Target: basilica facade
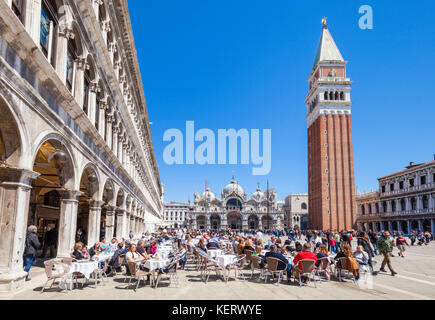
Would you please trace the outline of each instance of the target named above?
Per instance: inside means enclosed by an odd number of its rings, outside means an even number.
[[[195,192],[194,197],[194,202],[188,215],[187,224],[188,228],[193,229],[232,230],[283,229],[284,225],[284,215],[283,206],[278,204],[276,192],[272,189],[262,192],[260,187],[249,197],[242,187],[233,178],[229,184],[223,188],[219,198],[208,188],[201,194]]]
[[[58,231],[57,257],[69,257],[79,229],[83,230],[85,244],[90,245],[99,240],[101,236],[127,238],[130,231],[138,235],[145,231],[153,231],[160,221],[163,207],[163,190],[154,153],[144,92],[127,4],[125,0],[0,0],[0,291],[13,291],[23,283],[26,274],[23,270],[23,255],[27,225],[36,225],[42,241],[47,225],[54,226]]]

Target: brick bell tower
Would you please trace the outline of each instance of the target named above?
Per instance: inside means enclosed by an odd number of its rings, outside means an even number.
[[[346,64],[331,35],[326,24],[326,19],[322,19],[322,33],[311,73],[308,79],[309,83],[309,92],[305,99],[307,109],[308,145],[309,228],[317,230],[347,230],[353,228],[356,222],[355,190],[353,156],[351,121],[351,104],[350,92],[352,82],[346,76]]]

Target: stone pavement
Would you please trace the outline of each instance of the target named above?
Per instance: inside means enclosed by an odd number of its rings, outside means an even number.
[[[71,292],[62,292],[57,288],[47,289],[41,294],[41,286],[46,281],[45,274],[36,268],[33,271],[34,275],[31,281],[27,282],[25,288],[13,297],[0,297],[1,299],[62,300],[87,300],[92,299],[115,300],[149,300],[174,299],[191,300],[222,299],[226,300],[235,299],[250,300],[317,299],[356,299],[360,300],[383,299],[414,299],[418,300],[435,299],[435,270],[432,266],[435,262],[435,242],[427,246],[412,246],[405,253],[405,258],[398,257],[396,248],[391,262],[398,273],[394,278],[389,273],[381,273],[373,279],[373,289],[362,288],[362,282],[356,284],[348,278],[343,282],[338,282],[333,276],[330,282],[317,283],[317,288],[312,285],[300,288],[298,284],[294,283],[289,284],[284,280],[279,287],[270,279],[267,284],[256,279],[244,281],[231,279],[226,283],[221,279],[212,274],[207,284],[200,280],[199,272],[191,270],[179,271],[179,288],[169,287],[169,281],[162,280],[157,289],[141,285],[135,293],[132,286],[129,290],[123,280],[124,276],[110,277],[105,285],[100,285],[96,288],[85,284],[83,289],[75,289]],[[382,257],[378,255],[375,270],[379,270]],[[194,266],[189,264],[185,269],[190,269]],[[250,274],[250,270],[245,270],[246,275]]]

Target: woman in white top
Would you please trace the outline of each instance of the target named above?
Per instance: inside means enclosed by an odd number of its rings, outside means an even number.
[[[136,244],[132,244],[130,245],[130,249],[126,254],[127,263],[128,262],[135,262],[133,263],[140,262],[144,262],[146,259],[141,255],[137,252],[136,248]]]

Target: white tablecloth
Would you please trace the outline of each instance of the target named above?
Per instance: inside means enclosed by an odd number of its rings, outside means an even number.
[[[237,259],[237,256],[233,255],[219,255],[215,258],[217,262],[223,268],[232,263]]]
[[[223,254],[223,250],[217,249],[215,250],[208,250],[207,253],[212,258],[216,258],[218,256]]]
[[[69,273],[71,275],[75,272],[79,272],[85,276],[85,278],[89,279],[92,272],[98,269],[98,262],[96,261],[91,261],[87,262],[73,262],[70,268]]]
[[[167,259],[161,259],[157,260],[153,259],[150,259],[145,262],[145,267],[149,269],[151,271],[161,268],[164,268],[167,264],[170,261]]]
[[[94,255],[91,260],[99,262],[105,261],[109,259],[111,259],[111,257],[112,257],[114,253],[110,253],[108,254],[104,254]]]

